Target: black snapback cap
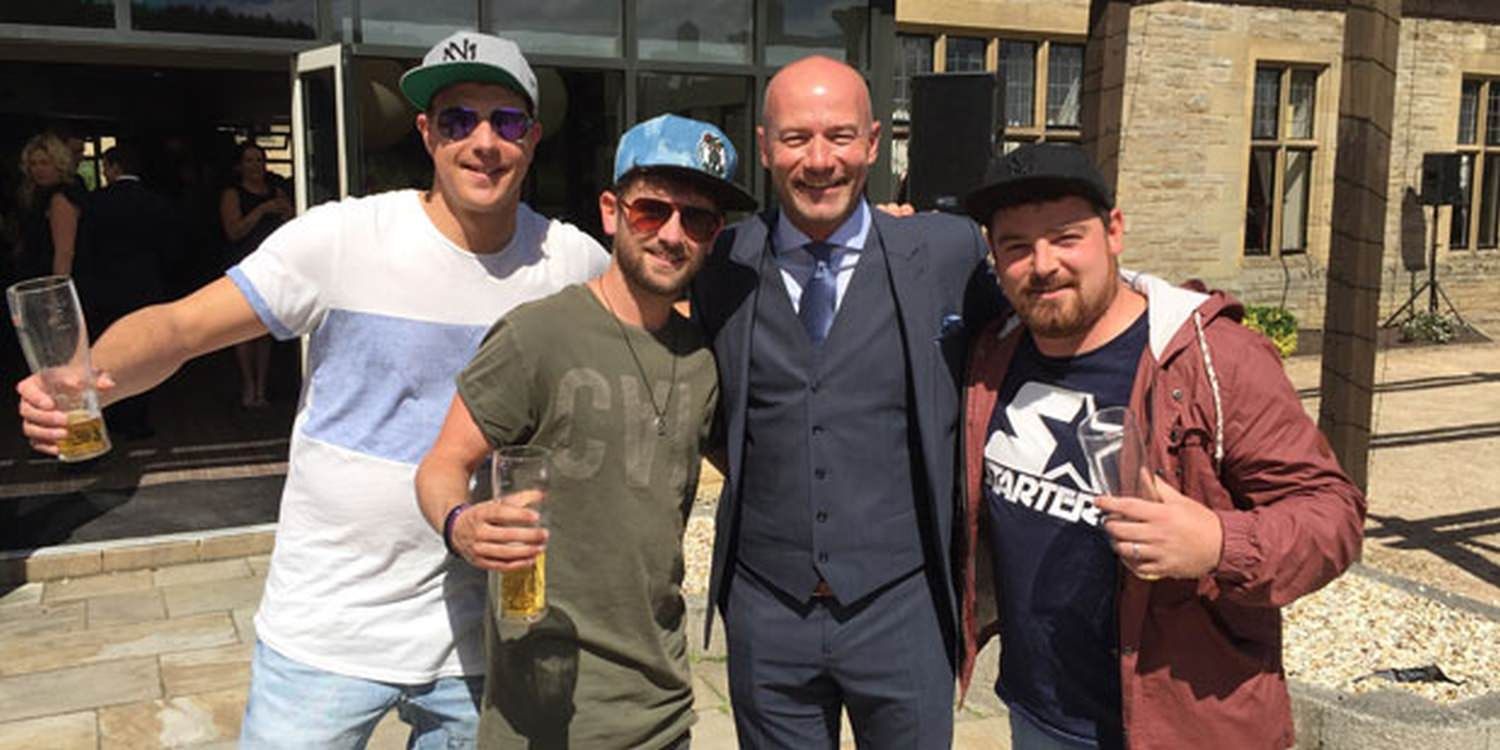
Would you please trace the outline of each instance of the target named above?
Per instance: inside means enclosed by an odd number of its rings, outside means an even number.
[[[1114,208],[1113,194],[1083,148],[1074,145],[1053,143],[1038,143],[1022,146],[1008,154],[992,159],[987,168],[983,185],[967,194],[964,199],[964,209],[979,225],[988,226],[995,211],[1001,208],[1031,202],[1034,196],[1048,199],[1063,195],[1077,195],[1106,210]]]

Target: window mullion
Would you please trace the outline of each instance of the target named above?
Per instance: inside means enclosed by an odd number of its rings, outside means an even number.
[[[1033,98],[1033,121],[1041,135],[1040,140],[1045,141],[1047,125],[1047,87],[1048,59],[1050,51],[1050,40],[1042,40],[1037,44],[1036,60],[1034,68],[1034,89],[1036,93]]]
[[[1484,184],[1484,158],[1488,136],[1489,118],[1488,99],[1492,81],[1484,81],[1481,86],[1477,105],[1478,115],[1478,125],[1475,139],[1477,147],[1470,175],[1470,210],[1468,220],[1469,226],[1468,241],[1465,246],[1469,249],[1477,250],[1479,245],[1478,233],[1483,200]]]
[[[1287,148],[1284,144],[1278,143],[1276,150],[1273,185],[1270,209],[1270,217],[1271,225],[1269,254],[1273,257],[1277,257],[1281,255],[1283,214]]]

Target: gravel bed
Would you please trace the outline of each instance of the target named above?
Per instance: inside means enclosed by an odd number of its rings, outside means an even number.
[[[1475,698],[1500,689],[1500,623],[1356,574],[1345,574],[1325,588],[1285,608],[1284,667],[1289,678],[1331,689],[1355,694],[1385,689],[1405,690],[1443,704]],[[1355,681],[1377,670],[1426,666],[1435,663],[1447,676],[1464,684],[1430,683],[1400,683],[1376,677]]]
[[[1385,689],[1405,690],[1443,704],[1467,700],[1500,690],[1500,623],[1358,574],[1350,573],[1284,609],[1284,667],[1290,679],[1346,693],[1365,693]],[[711,558],[717,485],[700,492],[685,532],[684,545],[686,568],[683,590],[688,597],[701,597],[705,594]],[[1380,669],[1420,667],[1435,663],[1449,677],[1464,684],[1428,683],[1400,683],[1376,677],[1355,681]]]

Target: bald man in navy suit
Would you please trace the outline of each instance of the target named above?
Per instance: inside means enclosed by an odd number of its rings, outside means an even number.
[[[809,56],[782,69],[767,86],[763,122],[757,130],[762,164],[770,170],[781,207],[727,228],[694,286],[693,311],[713,340],[721,381],[722,459],[727,479],[718,510],[710,599],[724,616],[731,695],[739,740],[744,748],[837,748],[840,708],[846,708],[859,746],[878,748],[948,747],[951,743],[954,666],[962,646],[951,561],[955,511],[955,439],[966,336],[1002,305],[977,225],[965,218],[936,214],[897,219],[872,209],[863,195],[868,170],[876,158],[880,128],[872,118],[868,90],[858,71],[830,58]]]

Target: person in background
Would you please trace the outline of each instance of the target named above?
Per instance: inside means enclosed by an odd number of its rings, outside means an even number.
[[[22,279],[51,274],[70,275],[72,270],[85,192],[76,178],[77,162],[66,144],[55,135],[44,133],[31,138],[22,149],[20,164],[24,177],[20,193],[21,221],[21,240],[16,253],[16,277]]]
[[[88,194],[80,226],[77,256],[73,273],[90,332],[96,339],[112,324],[132,311],[165,300],[162,259],[173,257],[182,233],[169,201],[142,183],[143,162],[136,147],[122,143],[103,152],[102,169],[107,185]],[[149,396],[145,394],[113,404],[104,411],[111,433],[129,439],[145,439],[153,434],[148,415]]]
[[[287,195],[267,180],[266,154],[251,138],[239,146],[234,164],[235,182],[222,192],[220,200],[220,217],[227,243],[225,252],[228,266],[234,266],[254,251],[277,228],[293,215],[293,207]],[[271,338],[263,336],[237,345],[233,348],[241,379],[241,406],[248,409],[267,407],[267,383],[271,350]]]

